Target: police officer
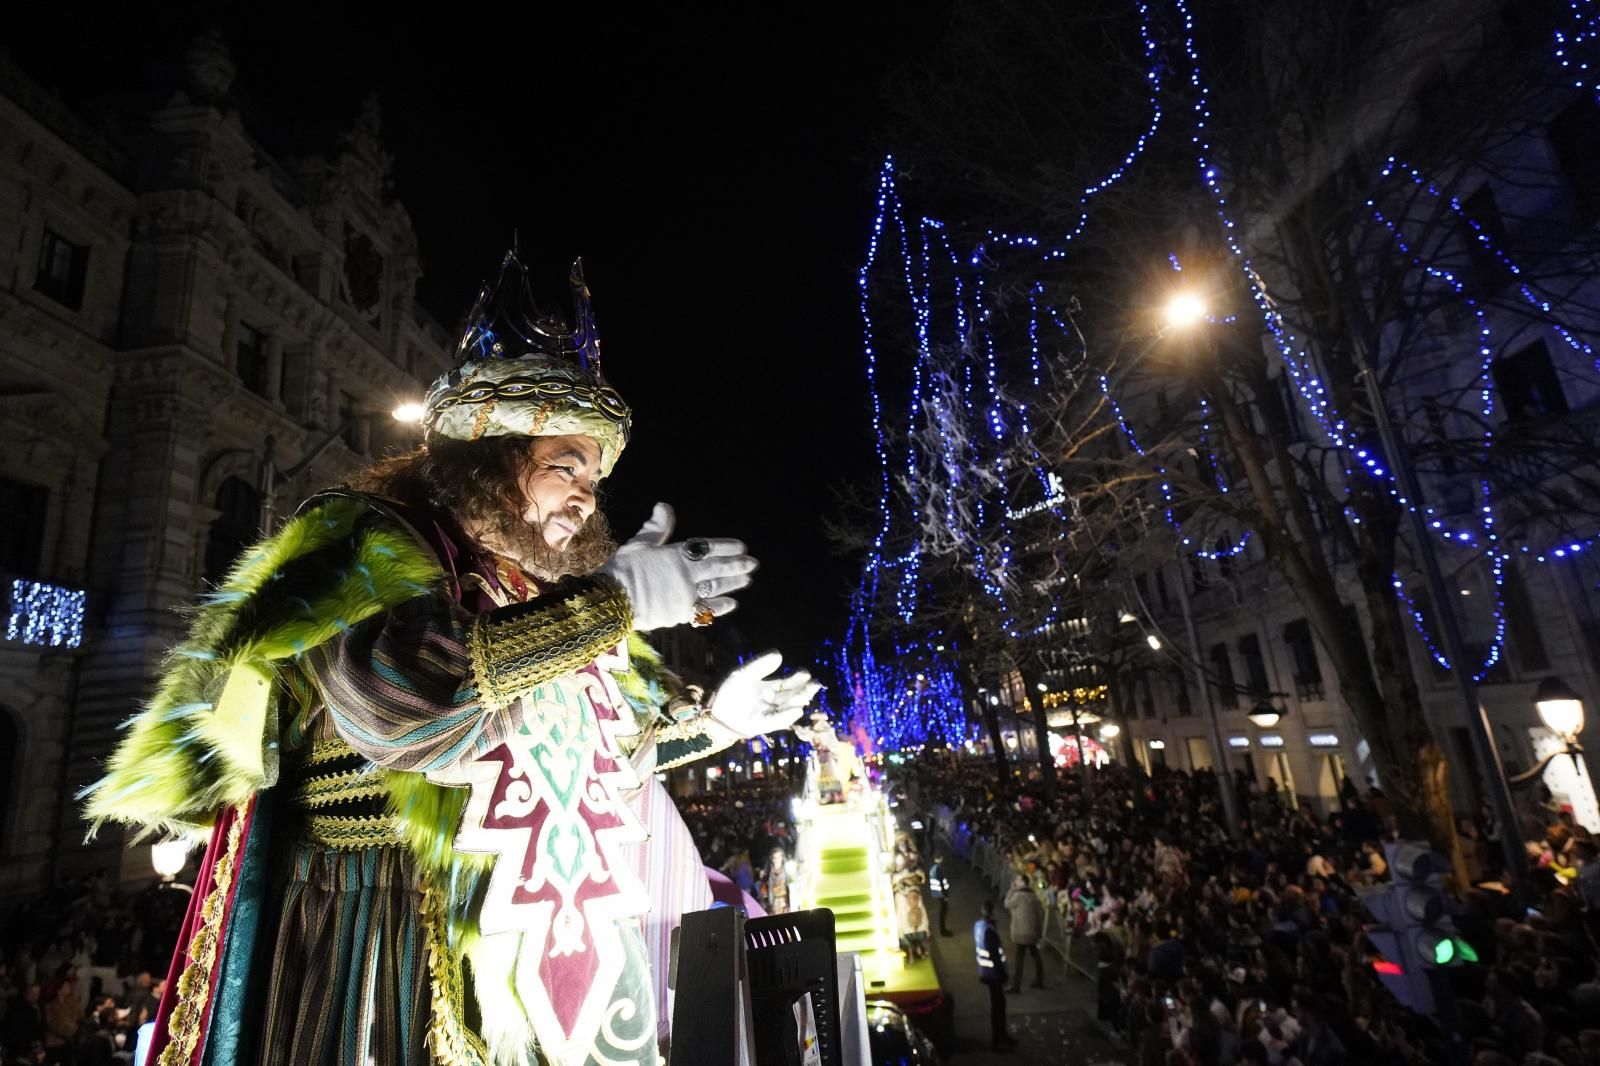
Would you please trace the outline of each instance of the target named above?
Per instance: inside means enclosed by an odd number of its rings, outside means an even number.
[[[952,935],[947,926],[947,918],[949,903],[949,883],[943,868],[944,856],[936,853],[928,874],[928,889],[934,899],[939,902],[938,921],[940,936],[947,937]]]
[[[991,899],[983,903],[981,916],[975,923],[973,929],[979,980],[987,986],[990,998],[992,1046],[997,1050],[1015,1047],[1017,1042],[1007,1032],[1006,1009],[1006,984],[1008,979],[1001,936],[994,921],[995,904]]]

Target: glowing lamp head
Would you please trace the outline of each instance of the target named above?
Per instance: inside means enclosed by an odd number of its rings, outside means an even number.
[[[1268,729],[1275,727],[1282,718],[1283,712],[1267,703],[1263,702],[1255,705],[1248,714],[1249,720],[1259,728]]]
[[[391,413],[395,420],[405,423],[421,423],[425,414],[425,407],[419,402],[406,402],[395,407]]]
[[[1167,328],[1180,330],[1191,328],[1205,319],[1208,309],[1204,300],[1194,292],[1182,291],[1171,295],[1163,309],[1163,319]]]
[[[177,877],[186,866],[190,847],[186,842],[179,840],[167,840],[151,846],[151,864],[157,874],[164,880],[170,881]]]
[[[1559,678],[1547,677],[1540,682],[1534,696],[1535,707],[1542,722],[1550,730],[1565,739],[1575,737],[1583,730],[1584,716],[1582,701],[1578,694]]]
[[[1162,649],[1162,643],[1159,637],[1154,634],[1150,634],[1146,636],[1146,641],[1149,647],[1156,652]]]
[[[1114,738],[1120,734],[1120,727],[1118,724],[1109,722],[1102,725],[1098,731],[1100,736],[1105,739],[1110,739]]]

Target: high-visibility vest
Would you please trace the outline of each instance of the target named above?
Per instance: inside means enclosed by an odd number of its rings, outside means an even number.
[[[996,974],[998,969],[1003,970],[1005,963],[1003,948],[999,944],[999,938],[997,934],[997,945],[992,953],[986,946],[986,931],[994,926],[989,919],[980,918],[975,923],[973,928],[979,979],[986,982],[998,980]]]
[[[941,863],[934,863],[929,872],[929,889],[934,899],[943,899],[949,888],[949,883],[943,872]]]

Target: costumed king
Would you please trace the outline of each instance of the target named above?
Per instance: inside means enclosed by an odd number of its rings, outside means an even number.
[[[711,905],[710,887],[691,837],[652,772],[792,724],[818,689],[804,671],[775,679],[776,653],[741,666],[704,702],[668,672],[638,632],[715,619],[756,568],[738,540],[669,541],[673,516],[665,505],[620,549],[612,543],[594,495],[629,439],[631,410],[603,379],[588,292],[575,264],[576,324],[539,314],[514,252],[479,296],[457,350],[457,365],[427,393],[424,445],[302,505],[295,517],[245,553],[195,611],[187,639],[172,651],[157,688],[87,797],[90,823],[123,822],[145,835],[192,835],[208,841],[158,1021],[151,1061],[161,1066],[511,1064],[653,1064],[665,1032],[667,935],[682,913]]]

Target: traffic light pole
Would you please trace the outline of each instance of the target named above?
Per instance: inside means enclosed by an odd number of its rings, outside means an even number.
[[[1407,455],[1384,402],[1375,371],[1363,347],[1356,355],[1363,365],[1359,372],[1380,438],[1383,453],[1399,488],[1401,505],[1409,516],[1415,547],[1438,619],[1441,636],[1462,705],[1463,715],[1498,824],[1505,867],[1512,883],[1508,886],[1517,914],[1522,914],[1528,905],[1526,878],[1526,854],[1504,767],[1486,712],[1479,699],[1449,589],[1445,583],[1421,508],[1421,498]]]

